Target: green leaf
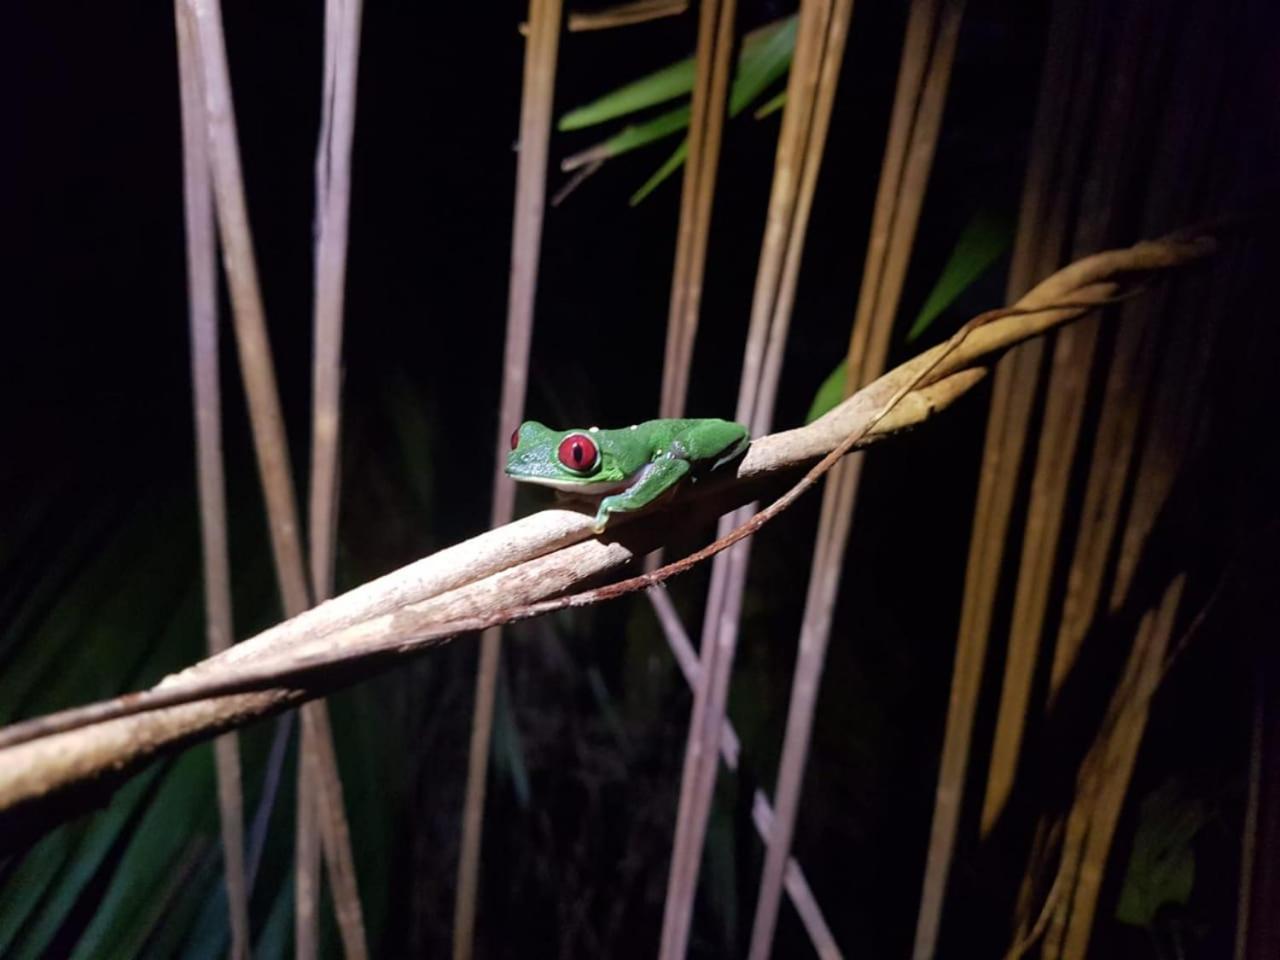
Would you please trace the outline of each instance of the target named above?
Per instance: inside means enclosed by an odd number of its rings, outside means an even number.
[[[255,960],[282,960],[287,954],[286,949],[290,941],[294,897],[293,892],[293,875],[290,871],[280,884],[269,914],[252,952]]]
[[[770,85],[787,71],[794,51],[796,20],[794,16],[780,22],[779,28],[750,49],[744,46],[730,93],[728,110],[730,117],[736,117]],[[688,144],[687,137],[630,199],[630,205],[635,206],[650,194],[682,165],[687,155]]]
[[[940,315],[971,285],[990,268],[1011,245],[1013,233],[1012,225],[1005,217],[980,209],[965,226],[943,270],[906,336],[907,342],[912,342],[925,332],[933,321]]]
[[[678,169],[687,157],[688,143],[686,138],[658,169],[629,199],[629,204],[634,207],[641,202]]]
[[[844,398],[845,380],[847,359],[843,359],[821,384],[816,393],[805,419],[806,424],[811,423],[838,405]]]
[[[167,902],[174,893],[174,882],[181,883],[179,890],[197,886],[190,877],[182,881],[178,867],[196,852],[206,850],[215,836],[213,767],[210,747],[181,754],[166,773],[152,803],[136,828],[91,920],[77,944],[72,958],[119,956],[119,945],[140,943],[153,920],[152,904]],[[183,829],[172,829],[173,824],[181,824]]]
[[[607,94],[562,116],[557,125],[557,130],[566,131],[580,129],[620,117],[690,93],[695,82],[696,70],[696,59],[692,56],[667,66]],[[792,15],[764,26],[744,36],[739,59],[740,70],[761,45],[776,41],[779,34],[790,32],[789,48],[794,46],[796,16]]]
[[[729,102],[729,116],[737,116],[770,85],[787,72],[793,56],[798,18],[794,15],[779,22],[775,30],[762,37],[759,43],[749,46],[744,44],[730,91]]]
[[[531,793],[523,747],[514,714],[514,707],[511,696],[509,678],[505,666],[500,666],[493,724],[492,743],[493,759],[497,770],[509,776],[517,801],[521,808],[528,809]]]
[[[737,116],[769,86],[787,71],[794,51],[797,17],[793,15],[762,27],[744,38],[729,96],[729,116]],[[562,117],[558,125],[559,130],[580,129],[660,103],[691,92],[694,78],[694,59],[688,58],[623,87]],[[686,103],[643,122],[632,124],[610,137],[564,160],[560,166],[566,171],[618,156],[662,139],[687,128],[691,111]],[[630,204],[635,206],[675,172],[686,159],[687,138],[673,152],[656,172],[631,197]]]
[[[687,94],[692,90],[695,77],[695,58],[689,57],[626,85],[588,104],[573,110],[561,117],[556,128],[562,132],[586,128]]]
[[[5,945],[5,956],[16,958],[38,958],[46,955],[51,942],[105,859],[140,811],[154,799],[151,787],[159,768],[154,767],[144,772],[122,787],[105,810],[94,816],[78,842],[74,853],[41,903],[38,913],[31,917],[31,922],[17,942]]]
[[[760,120],[782,109],[785,105],[787,98],[787,93],[784,89],[767,101],[756,110],[753,115],[755,119]]]
[[[45,893],[67,868],[68,859],[78,844],[81,836],[80,824],[65,825],[39,841],[12,873],[0,893],[0,955],[8,956],[16,934],[42,901]]]
[[[615,157],[676,133],[687,128],[691,109],[686,105],[667,112],[640,124],[629,125],[613,136],[565,160],[561,165],[563,170],[571,170],[595,161]]]
[[[1186,796],[1176,781],[1168,780],[1142,801],[1133,847],[1115,912],[1116,918],[1126,924],[1147,928],[1152,926],[1161,907],[1167,904],[1186,904],[1192,891],[1195,874],[1195,856],[1192,842],[1207,819],[1204,803],[1198,798]]]

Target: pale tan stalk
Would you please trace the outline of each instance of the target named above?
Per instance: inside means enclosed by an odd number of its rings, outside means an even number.
[[[890,126],[846,370],[846,395],[882,372],[939,131],[964,4],[958,0],[942,4],[934,0],[916,0],[910,12]],[[762,960],[770,954],[798,807],[813,719],[861,471],[862,455],[855,454],[834,467],[825,488],[803,619],[775,797],[777,817],[769,842],[758,896],[749,957]],[[844,8],[836,16],[846,25],[852,10]]]
[[[792,856],[786,861],[785,888],[808,934],[818,956],[826,960],[833,960],[842,956],[798,862]],[[701,666],[691,641],[664,586],[647,591],[683,675],[691,688],[696,689],[701,673]],[[774,811],[762,789],[756,789],[753,799],[753,822],[761,839],[767,844],[774,825]],[[726,767],[733,772],[738,769],[740,757],[740,742],[731,722],[726,718],[721,734],[720,753]]]
[[[549,146],[562,7],[562,0],[530,0],[529,29],[524,68],[508,308],[499,421],[496,437],[491,526],[496,528],[511,521],[514,504],[514,486],[503,473],[511,433],[521,421],[528,380],[528,361],[533,328]],[[470,958],[473,949],[487,765],[500,654],[501,631],[495,628],[484,631],[478,660],[454,914],[453,955],[456,960]]]
[[[697,75],[692,103],[688,155],[685,167],[669,315],[660,416],[683,417],[697,327],[712,206],[727,97],[729,68],[733,52],[734,2],[709,2],[701,7],[697,60]],[[664,587],[647,591],[662,630],[688,684],[697,690],[702,664]],[[826,958],[840,955],[798,863],[787,860],[787,889],[820,956]],[[722,728],[721,753],[728,769],[738,769],[739,741],[727,717]],[[762,791],[757,791],[755,805],[762,813],[754,819],[766,843],[773,813]],[[660,551],[647,558],[651,569],[660,561]]]
[[[314,597],[321,602],[332,594],[340,474],[341,358],[345,295],[352,150],[363,0],[327,0],[325,8],[325,49],[320,133],[315,167],[315,265],[312,448],[308,521],[311,583]],[[303,718],[304,753],[316,762],[300,768],[300,792],[322,781],[328,799],[299,820],[299,838],[305,830],[318,829],[329,868],[330,888],[346,957],[363,959],[368,953],[341,782],[327,712],[311,712]],[[318,879],[318,859],[307,849],[304,867],[311,885]]]
[[[692,99],[688,137],[688,150],[684,171],[670,301],[659,415],[670,419],[683,416],[699,316],[709,230],[733,54],[736,0],[705,0],[701,5],[696,59],[697,71]]]
[[[199,68],[188,12],[180,1],[174,7],[178,50],[184,170],[184,199],[192,366],[207,646],[209,654],[217,654],[232,645],[233,627],[221,429],[216,260],[217,248]],[[251,943],[244,852],[243,796],[237,735],[227,734],[214,743],[221,838],[233,960],[248,960]]]
[[[1083,422],[1089,384],[1093,374],[1099,318],[1092,317],[1059,333],[1055,341],[1050,367],[1048,395],[1038,443],[1019,565],[1000,701],[980,825],[983,835],[989,834],[1007,804],[1019,766],[1023,738],[1060,543],[1069,487]],[[1152,14],[1130,13],[1119,25],[1111,59],[1113,73],[1104,80],[1107,91],[1093,136],[1092,150],[1073,241],[1074,250],[1094,249],[1112,238],[1134,160],[1143,56],[1154,56],[1161,37]]]
[[[1112,734],[1105,763],[1105,776],[1091,812],[1089,831],[1071,909],[1071,920],[1062,955],[1070,960],[1082,960],[1086,957],[1104,873],[1150,711],[1150,703],[1160,680],[1186,578],[1182,573],[1168,585],[1158,605],[1151,613],[1150,638],[1138,672],[1133,705],[1124,711]]]
[[[1136,303],[1125,305],[1111,356],[1100,418],[1094,434],[1094,450],[1081,512],[1081,525],[1067,577],[1067,589],[1054,652],[1049,693],[1050,708],[1074,666],[1086,633],[1098,614],[1104,573],[1121,523],[1121,504],[1132,470],[1145,397],[1161,350],[1161,329],[1157,324],[1170,300],[1170,289],[1165,287]],[[1185,65],[1174,78],[1170,99],[1180,107],[1169,111],[1150,175],[1144,222],[1150,230],[1190,217],[1199,196],[1185,184],[1201,182],[1214,146],[1194,133],[1209,121],[1221,95],[1225,59],[1219,46],[1222,18],[1200,14],[1194,26],[1188,23],[1175,61]]]
[[[768,433],[805,230],[843,50],[843,28],[838,33],[838,43],[829,45],[833,6],[829,0],[803,0],[800,11],[796,42],[775,162],[774,175],[743,365],[736,418],[756,436]],[[718,555],[713,563],[701,642],[702,680],[695,693],[686,748],[659,955],[666,960],[682,958],[686,954],[707,821],[718,767],[717,747],[723,725],[736,642],[737,624],[749,556],[749,541]],[[753,511],[741,509],[719,524],[719,537],[743,523]]]
[[[219,2],[215,0],[185,0],[192,19],[201,69],[211,171],[240,362],[267,513],[274,562],[286,616],[297,616],[310,605],[300,541],[291,470],[248,219]],[[301,958],[315,955],[314,917],[305,911],[316,901],[315,875],[308,865],[314,860],[304,842],[298,852],[300,868],[295,891],[299,909],[295,918],[296,952]],[[306,803],[313,788],[322,803],[341,803],[337,769],[324,764],[326,753],[318,761],[322,781],[313,784],[300,782],[299,803]],[[322,701],[305,708],[315,717],[327,712]],[[306,733],[309,725],[304,714],[302,753],[309,753]],[[336,851],[341,838],[326,838],[326,848]],[[319,822],[332,823],[336,817],[325,816]]]
[[[591,538],[589,514],[551,509],[478,537],[340,596],[293,622],[283,624],[174,675],[146,692],[0,729],[0,810],[30,816],[34,804],[69,786],[131,771],[149,758],[279,710],[317,692],[353,682],[362,674],[354,668],[418,650],[412,640],[430,626],[499,611],[572,590],[576,585],[629,562],[652,546],[653,537],[662,532],[660,516],[641,524],[622,523],[608,541]],[[982,380],[979,366],[991,363],[997,353],[1082,314],[1090,303],[1113,296],[1117,286],[1108,278],[1165,270],[1204,258],[1217,248],[1211,236],[1196,232],[1086,257],[1046,280],[1019,302],[1022,310],[1069,302],[1081,304],[1003,317],[975,329],[951,353],[937,346],[902,364],[811,425],[756,439],[733,474],[693,492],[691,500],[737,493],[742,500],[756,495],[752,484],[798,470],[861,431],[906,384],[918,385],[862,442],[866,444],[927,420]],[[314,669],[318,662],[343,663],[339,672],[250,692],[224,693],[162,709],[152,709],[146,698],[182,693],[185,685],[234,681],[238,672],[265,665],[274,676],[288,675],[287,664],[296,657]]]
[[[940,765],[913,950],[915,960],[929,960],[935,954],[958,825],[1000,567],[1044,344],[1038,339],[1015,348],[996,365],[970,543]],[[1057,2],[1051,21],[1039,96],[1006,291],[1008,300],[1023,294],[1038,273],[1057,265],[1065,215],[1054,198],[1073,174],[1073,154],[1079,151],[1078,138],[1064,137],[1072,74],[1078,56],[1079,10],[1072,2]]]
[[[1143,547],[1156,517],[1165,509],[1174,482],[1191,453],[1190,437],[1200,414],[1209,356],[1217,325],[1205,322],[1206,312],[1197,298],[1166,311],[1161,320],[1161,357],[1155,378],[1159,386],[1148,414],[1129,513],[1120,540],[1122,549]],[[1046,957],[1081,957],[1087,944],[1109,840],[1107,833],[1108,804],[1118,803],[1120,798],[1103,799],[1106,774],[1091,755],[1081,766],[1076,799],[1068,819],[1065,839],[1057,858],[1055,885],[1065,892],[1055,903],[1044,906],[1050,915],[1042,954]],[[1138,641],[1097,742],[1112,735],[1117,708],[1137,682]],[[1145,602],[1131,593],[1132,579],[1123,571],[1123,553],[1106,613],[1116,613],[1122,606]],[[1233,288],[1233,276],[1219,276],[1215,290],[1203,295],[1203,303],[1223,302],[1221,291]],[[1025,887],[1046,867],[1034,858],[1028,867]],[[1102,829],[1105,843],[1089,840],[1095,829]],[[1138,640],[1145,642],[1151,637],[1149,632],[1139,632]]]
[[[627,26],[682,14],[688,10],[688,0],[630,0],[632,1],[595,11],[570,12],[566,19],[566,29],[571,32],[583,32]]]
[[[1233,960],[1248,960],[1252,925],[1251,910],[1258,856],[1259,820],[1262,791],[1264,724],[1266,708],[1266,680],[1260,671],[1253,683],[1248,777],[1245,798],[1245,807],[1240,840],[1240,864]]]
[[[631,0],[604,9],[589,11],[570,11],[565,18],[565,28],[569,33],[594,31],[634,25],[658,19],[681,15],[688,10],[688,0]],[[529,25],[522,22],[517,29],[523,35],[528,37]]]

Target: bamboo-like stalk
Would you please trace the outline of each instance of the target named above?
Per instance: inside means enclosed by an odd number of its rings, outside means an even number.
[[[1200,416],[1203,389],[1215,326],[1202,323],[1205,311],[1187,309],[1175,325],[1166,323],[1163,336],[1168,341],[1157,378],[1159,384],[1137,469],[1131,506],[1120,541],[1122,550],[1144,548],[1156,517],[1164,510],[1176,478],[1190,455],[1191,439]],[[1107,807],[1086,798],[1098,796],[1099,786],[1091,794],[1083,788],[1072,813],[1079,823],[1073,832],[1070,818],[1058,868],[1066,894],[1051,909],[1043,956],[1075,958],[1084,957],[1099,888],[1097,882],[1104,867],[1110,841],[1100,846],[1092,839],[1094,828],[1106,828]],[[1138,600],[1132,594],[1133,581],[1117,571],[1107,612],[1113,613]],[[1118,686],[1122,691],[1138,682],[1127,675]],[[1230,281],[1219,282],[1219,289],[1228,287]],[[1103,817],[1101,827],[1093,819]],[[1033,862],[1028,872],[1038,868]]]
[[[825,960],[837,960],[842,956],[802,870],[795,857],[789,857],[786,862],[785,888],[804,926],[817,955]],[[685,679],[691,688],[696,689],[700,679],[702,665],[665,587],[656,587],[647,591]],[[775,820],[774,810],[762,789],[756,789],[753,799],[753,822],[763,842],[768,843]],[[727,769],[737,771],[740,759],[740,741],[731,722],[726,718],[721,734],[720,753]]]
[[[911,7],[857,311],[846,369],[846,394],[882,373],[940,126],[964,3],[958,0],[943,5],[935,0],[919,0]],[[817,697],[861,471],[862,455],[856,454],[834,467],[825,489],[803,618],[776,791],[777,821],[768,846],[757,903],[749,957],[764,960],[771,951],[787,857],[790,852]],[[851,3],[836,14],[847,25]]]
[[[1106,774],[1091,813],[1088,837],[1071,908],[1071,918],[1063,953],[1064,957],[1085,960],[1105,868],[1150,711],[1150,702],[1161,677],[1164,659],[1170,643],[1175,619],[1186,581],[1185,573],[1170,582],[1150,616],[1150,638],[1137,674],[1133,705],[1126,710],[1113,732],[1104,769]]]
[[[1067,590],[1053,658],[1049,695],[1050,707],[1072,669],[1087,631],[1097,614],[1104,572],[1121,522],[1121,502],[1132,473],[1142,407],[1137,401],[1146,396],[1160,350],[1159,334],[1154,321],[1162,315],[1171,293],[1164,287],[1150,297],[1121,308],[1126,313],[1119,326],[1111,358],[1100,418],[1094,433],[1094,450],[1081,511],[1082,521],[1067,578]],[[1154,229],[1189,217],[1200,195],[1184,185],[1201,183],[1211,155],[1210,144],[1193,133],[1209,121],[1221,94],[1225,58],[1221,45],[1222,20],[1199,10],[1189,11],[1191,21],[1185,24],[1175,62],[1182,65],[1173,79],[1168,101],[1178,107],[1168,111],[1159,149],[1154,152],[1144,219],[1147,226]]]
[[[302,699],[359,679],[353,665],[371,667],[445,639],[416,640],[436,625],[507,609],[570,590],[577,584],[627,563],[650,548],[661,523],[622,524],[608,542],[591,538],[591,516],[576,511],[548,510],[459,544],[352,591],[170,677],[146,692],[0,729],[0,808],[8,819],[35,816],[43,799],[69,786],[131,771],[149,758],[282,709]],[[741,501],[756,496],[754,484],[813,462],[873,421],[881,406],[909,383],[917,386],[862,442],[867,443],[928,419],[981,381],[978,368],[990,363],[999,352],[1078,316],[1116,291],[1115,278],[1170,269],[1210,256],[1218,245],[1210,234],[1195,231],[1086,257],[1045,280],[1019,302],[1022,309],[1040,308],[1038,312],[1005,316],[974,329],[954,351],[937,346],[902,364],[809,426],[756,439],[734,472],[690,492],[690,501],[736,494]],[[310,677],[294,676],[290,663],[304,663]],[[343,664],[342,669],[321,677],[324,663]],[[197,701],[183,691],[203,684]],[[171,706],[157,710],[167,696]]]
[[[559,38],[562,16],[562,0],[530,0],[528,37],[524,67],[507,324],[503,366],[503,384],[495,452],[491,527],[498,527],[511,521],[514,505],[514,487],[503,472],[511,432],[521,421],[528,378],[528,360],[532,337]],[[453,954],[455,960],[466,960],[472,955],[488,757],[500,655],[501,630],[495,628],[484,631],[478,660],[454,915]]]
[[[702,0],[696,55],[696,74],[691,105],[687,155],[684,170],[670,301],[659,416],[674,418],[683,416],[698,322],[709,231],[733,54],[736,0]]]
[[[219,0],[185,0],[194,18],[209,131],[210,160],[226,271],[240,362],[267,511],[276,572],[287,615],[295,615],[309,606],[285,435],[248,220],[226,58]]]
[[[669,315],[660,415],[666,417],[683,416],[697,328],[711,213],[728,90],[728,77],[732,54],[736,0],[706,0],[701,9],[696,61],[697,71],[691,109],[688,156],[685,165]],[[818,954],[826,959],[841,956],[798,863],[788,858],[786,874],[787,890]],[[656,588],[647,592],[662,630],[689,686],[696,690],[702,670],[698,657],[665,588]],[[737,770],[740,741],[726,717],[721,738],[721,753],[728,769]],[[774,813],[762,791],[755,796],[756,826],[765,841]],[[647,562],[656,567],[661,552],[654,552]]]
[[[570,33],[595,31],[635,25],[659,19],[681,15],[688,10],[688,0],[632,0],[601,9],[584,11],[569,11],[565,18],[565,30]],[[527,37],[529,33],[528,23],[523,22],[518,25],[519,34]]]
[[[322,94],[321,127],[316,158],[315,293],[313,307],[314,338],[312,450],[308,518],[311,584],[317,603],[329,598],[332,592],[339,486],[341,367],[351,184],[351,160],[355,121],[355,104],[363,0],[325,0],[325,64]]]
[[[1051,364],[1048,398],[1039,438],[1017,580],[1000,701],[980,828],[985,835],[992,829],[1007,803],[1016,773],[1060,539],[1071,472],[1082,427],[1088,385],[1093,372],[1098,323],[1095,317],[1062,333],[1055,342]],[[1126,148],[1134,135],[1138,68],[1142,61],[1134,51],[1147,35],[1140,17],[1130,15],[1117,42],[1110,96],[1105,100],[1094,145],[1074,242],[1076,249],[1087,249],[1108,237],[1126,170]]]
[[[1178,607],[1185,584],[1185,575],[1180,574],[1167,585],[1160,600],[1141,620],[1126,669],[1126,682],[1121,683],[1111,712],[1116,721],[1106,726],[1082,766],[1081,784],[1068,821],[1068,835],[1064,847],[1062,876],[1074,880],[1071,894],[1060,898],[1052,916],[1041,955],[1047,960],[1061,957],[1082,960],[1086,955],[1104,868],[1147,720],[1152,696],[1160,681]]]
[[[1090,813],[1100,791],[1108,752],[1117,735],[1117,727],[1133,707],[1128,696],[1135,690],[1152,638],[1153,610],[1148,610],[1139,621],[1124,668],[1098,732],[1077,773],[1075,797],[1066,818],[1059,864],[1051,894],[1046,900],[1034,928],[1045,931],[1041,956],[1060,956],[1070,904],[1090,826]],[[1022,941],[1023,950],[1033,945],[1028,938]]]
[[[1253,683],[1248,777],[1245,795],[1245,806],[1240,839],[1240,862],[1235,935],[1232,960],[1248,960],[1252,926],[1251,919],[1254,877],[1258,853],[1260,801],[1262,796],[1263,756],[1266,704],[1266,683],[1264,675],[1260,670]]]
[[[633,25],[657,19],[680,15],[688,9],[688,0],[633,0],[603,9],[592,11],[570,12],[567,18],[566,28],[571,32],[584,32]]]
[[[199,69],[187,10],[179,0],[174,7],[178,51],[184,171],[184,199],[191,350],[207,646],[210,655],[229,649],[234,635],[227,540],[224,466],[222,457],[216,261],[217,248]],[[237,735],[228,733],[214,743],[222,849],[233,960],[248,960],[251,948],[244,846],[243,796]]]
[[[320,134],[317,150],[315,184],[315,268],[312,445],[308,519],[311,584],[314,597],[320,602],[332,595],[339,482],[341,360],[349,218],[352,144],[354,133],[362,0],[327,0],[325,7],[325,47]],[[338,928],[347,958],[367,957],[364,926],[340,778],[326,774],[338,770],[327,713],[312,712],[304,716],[303,753],[313,761],[300,767],[300,802],[312,805],[312,813],[299,819],[299,832],[316,829],[324,844]],[[309,885],[318,879],[318,857],[306,849],[305,868]],[[318,805],[303,787],[321,785],[328,799]]]
[[[936,949],[972,742],[973,730],[1004,549],[1043,356],[1044,342],[1036,339],[1016,348],[996,365],[970,543],[940,766],[913,951],[916,960],[931,959]],[[1071,96],[1078,75],[1091,76],[1090,54],[1081,42],[1081,9],[1075,2],[1057,2],[1053,9],[1015,241],[1006,287],[1008,300],[1020,295],[1039,273],[1054,269],[1061,255],[1069,201],[1083,142],[1083,99]]]
[[[1203,386],[1216,325],[1203,323],[1205,311],[1188,302],[1178,311],[1162,318],[1162,354],[1155,382],[1159,384],[1147,422],[1129,513],[1119,543],[1135,550],[1144,545],[1157,517],[1165,508],[1175,479],[1189,456],[1190,439],[1201,408]],[[1077,798],[1069,816],[1061,850],[1058,854],[1055,885],[1063,894],[1040,911],[1048,916],[1043,955],[1047,957],[1082,957],[1098,892],[1097,880],[1104,867],[1109,843],[1100,846],[1091,841],[1096,806],[1106,771],[1099,771],[1097,758],[1088,758],[1081,765]],[[1136,674],[1139,652],[1135,647],[1099,739],[1112,735],[1117,706],[1137,682]],[[1131,595],[1132,580],[1118,570],[1107,611],[1113,614],[1144,599]],[[1023,887],[1029,889],[1043,866],[1032,858]],[[1218,277],[1218,290],[1231,289],[1234,277]],[[1210,293],[1204,296],[1204,303],[1222,302]],[[1107,808],[1101,806],[1102,826],[1105,832]],[[1150,640],[1149,633],[1139,633],[1139,640]]]
[[[831,0],[803,0],[800,11],[796,43],[775,163],[775,169],[742,371],[736,419],[758,436],[768,432],[772,411],[810,204],[824,145],[841,51],[834,51],[836,67],[825,67],[832,8]],[[696,690],[686,746],[659,955],[666,960],[685,956],[706,828],[718,766],[717,747],[723,725],[736,642],[737,623],[749,557],[749,541],[716,557],[712,570],[701,640],[702,680]],[[747,509],[720,521],[719,536],[744,522],[753,511]]]
[[[201,67],[211,171],[240,363],[267,512],[274,563],[286,614],[291,617],[306,611],[309,601],[289,459],[248,220],[219,0],[185,0],[192,17]],[[302,813],[295,915],[296,953],[303,958],[314,954],[314,917],[308,913],[316,899],[314,859],[307,846],[306,815]],[[340,805],[318,819],[322,826],[342,818],[337,768],[328,764],[332,751],[324,751],[317,758],[318,781],[312,784],[321,803]],[[327,728],[327,711],[322,701],[307,705],[303,717],[303,753],[308,755],[308,731]],[[338,851],[343,837],[326,837],[325,849]],[[300,788],[305,786],[308,762],[300,765]],[[299,789],[299,806],[308,802],[309,789]]]

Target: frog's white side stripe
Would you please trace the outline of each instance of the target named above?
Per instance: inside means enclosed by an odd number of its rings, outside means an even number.
[[[653,464],[647,464],[622,481],[607,481],[587,482],[537,477],[521,477],[519,481],[552,488],[557,490],[584,495],[604,495],[619,492],[626,489],[647,475]]]

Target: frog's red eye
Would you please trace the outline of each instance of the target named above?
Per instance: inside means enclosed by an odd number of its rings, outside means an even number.
[[[558,455],[560,461],[565,467],[578,472],[586,472],[594,467],[598,459],[598,449],[596,445],[588,436],[581,434],[570,434],[559,444]]]
[[[519,428],[517,427],[512,433],[510,439],[510,446],[513,451],[518,447],[519,441]]]

